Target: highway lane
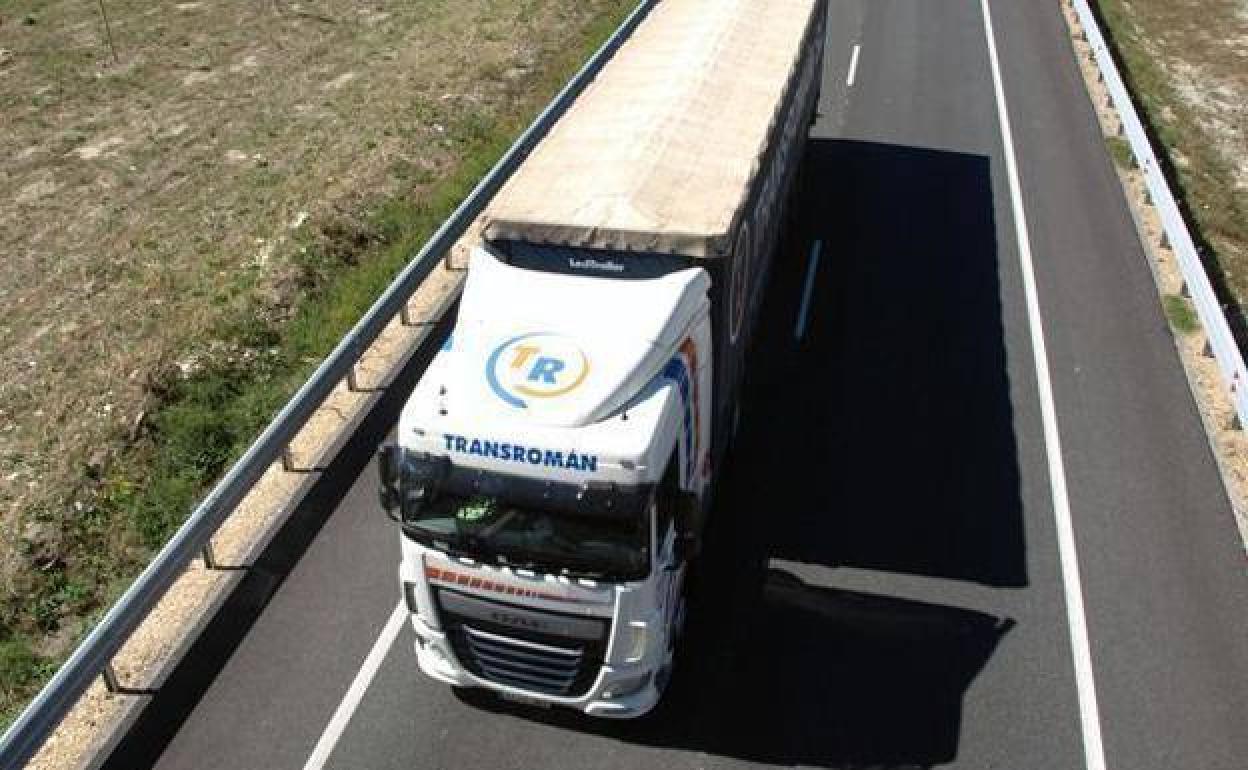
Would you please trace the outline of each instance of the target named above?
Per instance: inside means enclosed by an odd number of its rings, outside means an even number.
[[[1197,414],[1175,354],[1135,232],[1118,199],[1118,183],[1109,161],[1076,151],[1100,140],[1087,111],[1062,109],[1084,92],[1077,75],[1044,40],[1061,34],[1058,16],[1029,3],[1000,3],[1001,45],[1013,53],[1003,64],[1006,78],[1030,87],[1011,91],[1019,147],[1026,148],[1025,177],[1028,213],[1050,224],[1033,230],[1034,248],[1048,258],[1037,267],[1048,332],[1078,530],[1108,755],[1118,767],[1243,767],[1248,749],[1248,565]]]
[[[1050,768],[1086,766],[1080,708],[1017,238],[979,0],[833,0],[820,119],[812,132],[799,215],[769,292],[743,424],[707,548],[710,574],[672,691],[653,717],[638,723],[602,723],[451,692],[420,677],[410,653],[411,632],[401,630],[330,753],[327,767],[727,767],[746,766]],[[1248,752],[1248,633],[1242,611],[1248,592],[1242,551],[1134,233],[1075,69],[1056,8],[1044,3],[992,3],[1021,177],[1063,444],[1108,767],[1239,767]],[[303,767],[395,606],[397,547],[375,504],[371,469],[364,468],[194,708],[122,745],[115,767]],[[815,240],[822,247],[801,340],[794,333]],[[365,463],[368,440],[346,465]]]

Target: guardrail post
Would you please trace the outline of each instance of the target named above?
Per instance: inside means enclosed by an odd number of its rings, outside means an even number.
[[[301,470],[296,467],[294,462],[292,450],[288,444],[283,449],[281,453],[281,461],[284,472],[300,472]]]
[[[117,694],[122,690],[121,686],[117,678],[113,664],[110,662],[105,664],[101,671],[101,674],[107,690],[112,694]]]
[[[1179,293],[1182,297],[1190,299],[1191,295],[1190,289],[1187,282],[1183,281],[1180,286]],[[1163,248],[1168,248],[1168,243],[1163,243]]]
[[[307,467],[309,468],[298,467],[295,462],[293,452],[288,444],[281,452],[281,459],[282,467],[285,472],[304,474],[322,472],[326,469],[323,467]]]
[[[1202,349],[1202,356],[1209,358],[1214,358],[1215,356],[1211,343],[1210,339],[1206,337],[1204,345]]]
[[[346,379],[348,390],[355,393],[366,393],[384,390],[382,387],[364,387],[360,385],[357,373],[356,366],[352,365],[348,370],[346,375]]]
[[[353,393],[364,392],[370,392],[377,389],[369,388],[364,388],[360,386],[357,373],[357,368],[359,361],[363,354],[358,341],[353,343],[354,351],[354,360],[347,369],[345,378],[348,390]],[[406,304],[406,300],[404,300],[404,307]]]
[[[406,304],[401,307],[400,312],[401,323],[405,326],[412,327],[424,326],[427,327],[433,325],[437,321],[429,320],[415,320],[412,315],[409,308]]]
[[[204,545],[201,552],[202,559],[204,563],[205,568],[209,570],[214,570],[218,568],[218,563],[215,558],[215,554],[211,538]]]

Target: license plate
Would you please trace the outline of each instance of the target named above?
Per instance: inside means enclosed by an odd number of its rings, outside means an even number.
[[[508,692],[499,692],[502,698],[509,701],[534,707],[543,708],[549,708],[552,704],[548,701]]]

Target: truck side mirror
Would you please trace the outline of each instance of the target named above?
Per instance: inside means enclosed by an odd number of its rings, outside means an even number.
[[[700,521],[701,517],[701,502],[697,495],[689,491],[681,490],[676,493],[674,501],[674,522],[676,531],[675,554],[679,561],[684,562],[697,556],[701,549]]]
[[[379,477],[379,499],[381,507],[386,511],[388,518],[397,522],[401,520],[399,511],[401,498],[399,482],[403,451],[401,447],[391,444],[380,446],[376,458]]]

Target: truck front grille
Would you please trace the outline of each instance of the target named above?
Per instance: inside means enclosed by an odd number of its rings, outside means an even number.
[[[463,646],[457,644],[457,655],[462,648],[466,654],[461,655],[465,664],[478,670],[479,674],[491,680],[521,688],[534,690],[557,695],[571,695],[582,667],[585,650],[547,646],[499,636],[461,625]]]
[[[440,615],[454,653],[463,667],[480,678],[527,691],[565,697],[579,697],[591,687],[603,662],[607,622],[593,620],[593,626],[600,627],[594,638],[573,638],[510,628],[481,617],[473,617],[449,609],[447,604],[463,605],[463,595],[457,594],[448,602],[450,592],[438,591]],[[508,613],[542,614],[529,610],[490,602]],[[475,605],[481,602],[474,597],[471,603]]]

